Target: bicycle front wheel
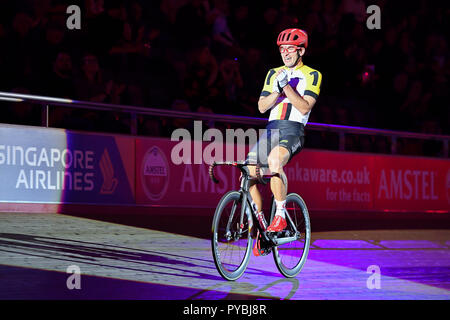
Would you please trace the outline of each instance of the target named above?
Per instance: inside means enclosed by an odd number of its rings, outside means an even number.
[[[243,274],[248,264],[251,252],[252,240],[249,230],[249,218],[243,209],[242,196],[240,192],[236,191],[230,191],[222,197],[216,209],[213,221],[212,230],[212,251],[216,267],[221,276],[227,280],[236,280]]]
[[[274,260],[277,267],[281,274],[289,278],[294,277],[299,274],[306,261],[309,249],[311,236],[311,230],[308,210],[304,201],[298,194],[292,193],[286,197],[286,209],[296,229],[296,231],[289,222],[285,230],[283,231],[284,235],[289,237],[296,236],[297,240],[275,247],[273,251]],[[274,218],[275,210],[272,210],[272,219]]]

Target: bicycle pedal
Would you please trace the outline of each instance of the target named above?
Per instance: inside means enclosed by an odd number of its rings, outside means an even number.
[[[281,237],[283,236],[285,231],[270,231],[266,232],[266,233],[269,238],[276,238]]]
[[[271,248],[269,247],[260,247],[262,248],[257,248],[258,251],[261,256],[265,256],[271,253]]]
[[[292,236],[292,233],[291,232],[287,230],[284,230],[280,232],[280,237],[288,237]]]

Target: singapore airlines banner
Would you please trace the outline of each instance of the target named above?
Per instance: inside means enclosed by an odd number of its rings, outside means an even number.
[[[89,134],[77,133],[59,129],[54,129],[18,126],[0,125],[0,202],[19,203],[53,203],[60,204],[69,203],[110,204],[134,204],[134,139],[126,137],[96,134]]]

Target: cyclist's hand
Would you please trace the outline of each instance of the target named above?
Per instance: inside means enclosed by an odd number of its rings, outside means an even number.
[[[287,85],[289,81],[288,76],[288,75],[285,69],[281,69],[277,75],[277,79],[276,77],[278,83],[278,87],[282,89]]]
[[[280,86],[278,82],[279,81],[274,81],[273,87],[273,91],[279,93],[277,94],[281,94],[283,91],[283,90]]]

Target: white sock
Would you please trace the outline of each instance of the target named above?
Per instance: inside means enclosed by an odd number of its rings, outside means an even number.
[[[285,206],[286,200],[280,201],[275,200],[276,206],[276,215],[278,215],[285,219]]]

